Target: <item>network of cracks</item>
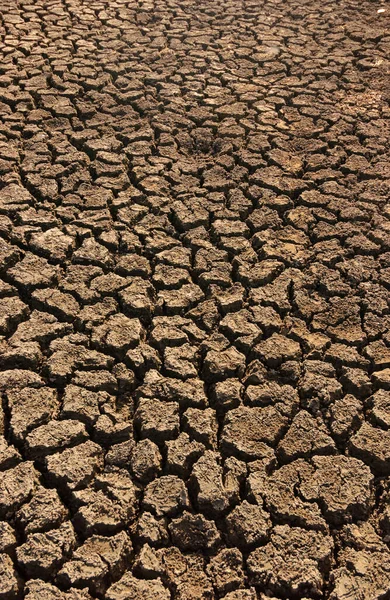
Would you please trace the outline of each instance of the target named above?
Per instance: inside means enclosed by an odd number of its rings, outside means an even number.
[[[7,0],[0,13],[0,600],[309,600],[387,600],[390,596],[390,312],[389,13],[381,2],[362,0]]]

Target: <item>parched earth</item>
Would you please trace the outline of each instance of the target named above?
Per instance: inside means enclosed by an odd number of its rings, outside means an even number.
[[[295,600],[388,600],[390,596],[390,178],[389,125],[390,6],[374,0],[2,0],[0,11],[0,394],[0,600]]]

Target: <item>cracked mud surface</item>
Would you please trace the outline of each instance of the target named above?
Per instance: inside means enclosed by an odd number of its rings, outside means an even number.
[[[389,10],[378,1],[178,0],[6,0],[0,11],[0,458],[0,600],[309,600],[385,600],[390,598],[390,315]]]

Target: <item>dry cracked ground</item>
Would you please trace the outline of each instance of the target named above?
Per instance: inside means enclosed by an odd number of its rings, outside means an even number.
[[[377,1],[357,0],[3,0],[0,13],[0,392],[0,600],[272,600],[279,599],[380,600],[390,599],[390,323],[389,8]]]

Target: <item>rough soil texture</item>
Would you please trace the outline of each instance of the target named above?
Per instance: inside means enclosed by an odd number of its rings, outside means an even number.
[[[0,12],[0,446],[0,600],[388,600],[390,596],[390,194],[389,107],[390,8],[376,0],[2,0]]]

